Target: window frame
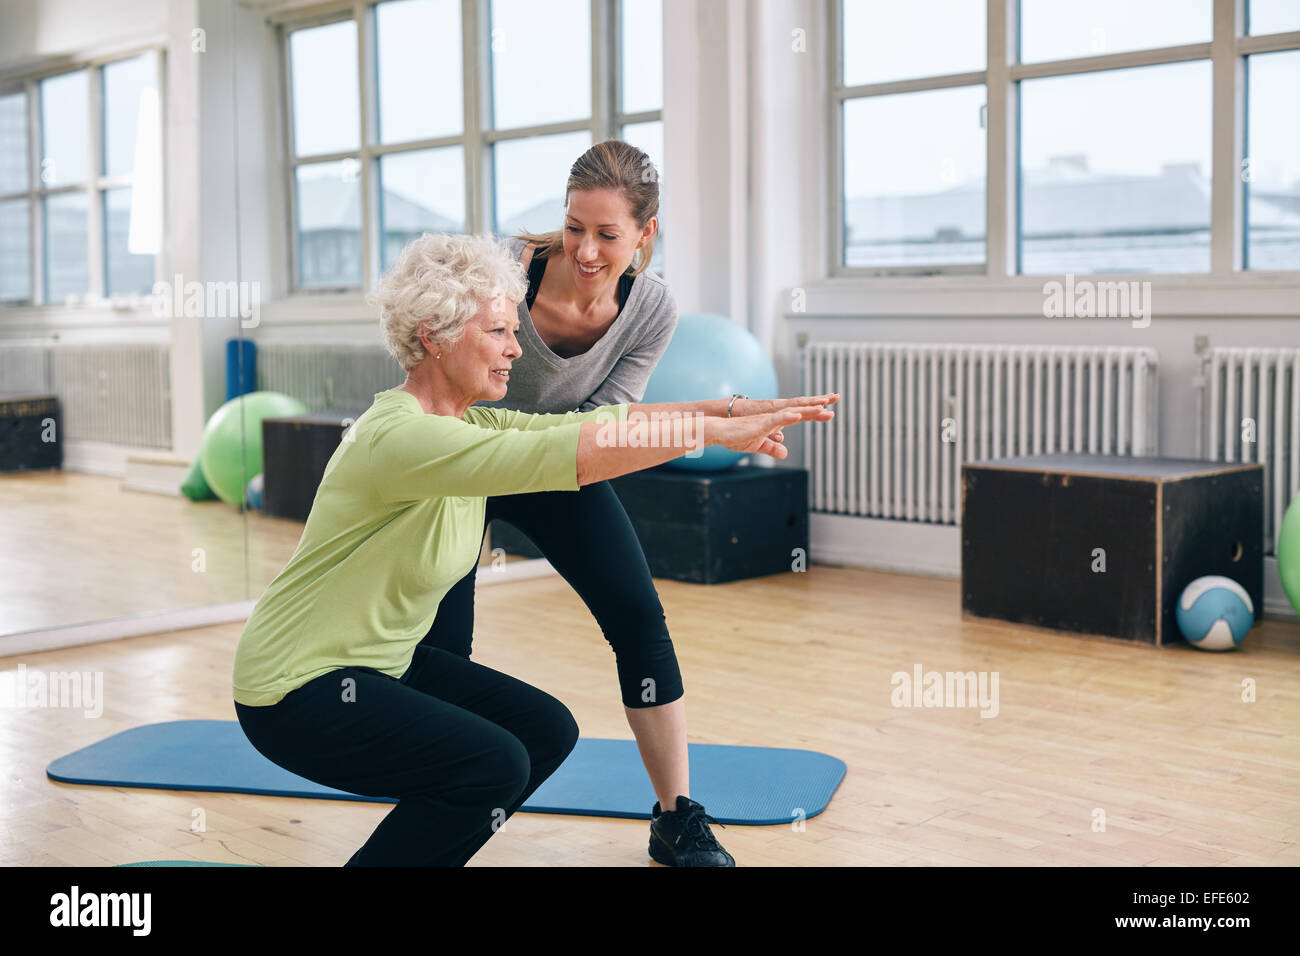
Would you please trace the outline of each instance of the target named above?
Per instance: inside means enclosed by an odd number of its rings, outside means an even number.
[[[622,113],[618,0],[589,0],[592,110],[588,118],[501,130],[489,128],[491,79],[490,10],[487,2],[460,0],[461,28],[463,118],[461,134],[385,145],[378,142],[375,28],[375,7],[385,0],[354,0],[308,17],[289,14],[275,20],[281,94],[281,142],[285,158],[281,183],[285,193],[288,280],[286,299],[299,301],[363,295],[375,287],[382,271],[382,236],[379,229],[378,163],[386,155],[453,146],[463,149],[467,234],[491,232],[494,204],[493,149],[498,143],[544,135],[588,131],[594,143],[617,136],[624,123],[662,121],[662,110]],[[350,20],[356,24],[360,134],[359,149],[300,158],[294,151],[292,85],[289,37],[295,31]],[[361,285],[305,286],[299,285],[298,201],[295,172],[300,165],[356,159],[361,193]]]
[[[1019,0],[987,0],[986,67],[985,71],[846,87],[843,83],[843,0],[832,0],[827,6],[829,94],[825,119],[829,147],[827,151],[827,216],[822,230],[829,259],[825,264],[827,279],[878,279],[890,285],[924,277],[924,284],[960,282],[980,288],[1040,287],[1049,276],[1020,274],[1019,82],[1025,80],[1198,60],[1210,61],[1212,74],[1210,264],[1208,272],[1162,274],[1145,272],[1090,274],[1090,278],[1133,278],[1175,284],[1229,283],[1234,286],[1300,281],[1297,270],[1244,270],[1246,185],[1241,181],[1246,113],[1245,59],[1252,54],[1300,49],[1300,31],[1254,36],[1246,34],[1247,0],[1211,0],[1211,39],[1206,42],[1023,64],[1019,62]],[[986,89],[986,173],[985,262],[983,266],[940,265],[896,267],[844,266],[843,102],[857,97],[974,85],[981,81]]]
[[[0,80],[0,95],[23,93],[26,98],[26,117],[28,189],[0,195],[0,202],[24,199],[28,202],[29,279],[30,297],[0,301],[5,308],[70,308],[65,301],[46,302],[46,281],[44,200],[50,196],[84,193],[88,199],[87,222],[88,288],[74,308],[133,303],[150,296],[105,296],[107,273],[104,201],[108,189],[134,186],[134,174],[113,176],[103,175],[104,124],[103,67],[146,54],[153,54],[154,79],[159,99],[159,142],[164,161],[159,169],[161,195],[166,196],[167,115],[166,48],[157,42],[132,46]],[[40,81],[82,71],[87,71],[87,177],[79,183],[47,187],[40,179],[42,139]],[[166,273],[166,242],[154,258],[154,280],[156,284]],[[163,219],[161,235],[166,238],[166,202],[160,209]]]

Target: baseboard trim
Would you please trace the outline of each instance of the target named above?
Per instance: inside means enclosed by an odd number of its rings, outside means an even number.
[[[476,586],[492,585],[533,578],[552,576],[559,575],[545,557],[518,561],[504,562],[498,565],[487,564],[478,566],[476,577]]]
[[[953,579],[960,579],[960,527],[926,524],[917,522],[842,516],[814,512],[810,514],[810,561],[815,564],[837,565]]]
[[[188,609],[150,613],[67,626],[19,632],[0,637],[0,657],[41,652],[150,634],[161,633],[247,620],[256,602],[249,600]]]

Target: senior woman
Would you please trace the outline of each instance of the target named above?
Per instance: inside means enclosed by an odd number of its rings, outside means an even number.
[[[559,413],[641,401],[649,378],[674,333],[678,310],[666,283],[649,268],[658,229],[659,183],[649,156],[625,141],[609,140],[594,145],[572,164],[566,187],[563,229],[540,235],[523,233],[505,244],[528,272],[527,292],[517,311],[523,353],[509,371],[509,395],[487,404],[530,413]],[[684,686],[664,614],[640,542],[613,488],[605,480],[583,485],[576,494],[556,492],[491,496],[487,501],[484,524],[500,518],[522,530],[586,603],[611,647],[625,714],[658,800],[651,809],[649,852],[656,861],[673,866],[731,866],[735,861],[714,839],[704,805],[690,799]],[[469,658],[473,638],[475,570],[472,566],[445,596],[424,643]],[[741,396],[702,404],[707,416],[748,415],[815,403],[811,398],[761,402]]]
[[[464,865],[573,750],[579,730],[566,706],[542,690],[443,649],[422,644],[444,594],[478,562],[486,496],[568,491],[662,463],[688,451],[688,441],[784,458],[783,428],[805,420],[828,421],[834,413],[817,404],[749,416],[704,418],[691,438],[665,416],[709,415],[712,402],[606,406],[586,412],[537,415],[473,405],[505,396],[508,370],[520,356],[516,307],[527,291],[522,266],[488,237],[424,236],[404,250],[393,273],[411,278],[396,307],[414,323],[385,322],[388,345],[408,372],[404,385],[378,394],[331,456],[295,554],[258,601],[236,648],[232,685],[236,715],[251,744],[271,761],[305,778],[346,792],[398,798],[395,806],[347,865]],[[421,358],[411,363],[408,334],[419,342]]]

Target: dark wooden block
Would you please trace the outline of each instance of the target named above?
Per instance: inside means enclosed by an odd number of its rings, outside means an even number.
[[[803,567],[807,567],[808,541],[807,470],[802,468],[740,466],[718,473],[689,472],[661,467],[622,476],[611,482],[626,510],[640,540],[653,576],[697,583],[711,584],[791,571],[796,559],[796,549],[802,549]],[[492,522],[490,545],[530,557],[542,556],[526,536],[503,521]]]
[[[58,469],[62,467],[63,428],[57,395],[12,394],[0,397],[0,473],[44,469]],[[52,435],[54,440],[45,440]]]
[[[1205,575],[1223,575],[1239,583],[1251,597],[1257,615],[1261,613],[1263,581],[1263,465],[1255,463],[1221,463],[1195,460],[1059,454],[965,463],[962,470],[962,609],[968,614],[1065,631],[1114,637],[1162,646],[1184,642],[1175,621],[1176,600],[1190,581]],[[1105,572],[1093,571],[1096,548],[1105,550]]]
[[[355,421],[362,413],[325,412],[263,419],[263,511],[266,515],[306,521],[327,465],[342,439],[348,421]]]

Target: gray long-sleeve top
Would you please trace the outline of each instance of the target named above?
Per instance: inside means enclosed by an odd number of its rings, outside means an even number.
[[[678,316],[677,306],[663,279],[647,269],[635,278],[620,313],[608,330],[587,352],[566,359],[555,355],[542,341],[531,320],[526,299],[517,306],[520,325],[518,340],[523,354],[513,362],[507,394],[501,401],[476,403],[532,413],[563,413],[575,410],[585,412],[602,406],[641,402],[650,375],[674,333]],[[518,260],[528,243],[513,237],[505,243]]]

